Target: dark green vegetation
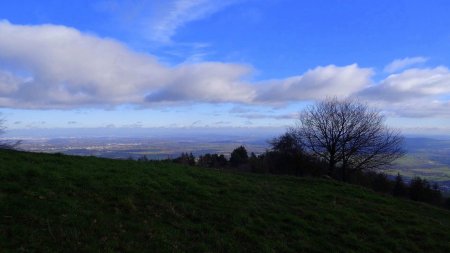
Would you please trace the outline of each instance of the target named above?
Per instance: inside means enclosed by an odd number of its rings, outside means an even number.
[[[362,188],[329,180],[237,173],[191,167],[163,162],[146,162],[28,153],[12,151],[0,151],[0,252],[7,252],[181,252],[303,252],[450,252],[450,212],[424,204],[381,195]]]

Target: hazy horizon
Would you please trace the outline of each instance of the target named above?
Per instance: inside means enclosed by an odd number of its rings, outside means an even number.
[[[61,137],[65,138],[74,137],[85,138],[106,137],[110,138],[135,137],[140,138],[153,137],[166,137],[171,135],[175,137],[183,136],[188,137],[210,136],[212,138],[215,136],[245,136],[276,137],[284,133],[289,127],[199,127],[180,127],[176,128],[172,127],[140,127],[136,128],[128,127],[107,127],[103,128],[43,128],[21,129],[7,129],[0,137],[0,139],[40,138],[56,138]],[[450,139],[450,133],[436,129],[433,131],[427,131],[412,129],[413,130],[401,132],[404,136],[409,138],[420,137],[427,137],[441,139]]]

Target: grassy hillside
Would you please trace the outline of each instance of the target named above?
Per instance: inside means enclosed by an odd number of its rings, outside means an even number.
[[[180,252],[303,252],[450,252],[450,212],[426,205],[380,195],[358,187],[325,180],[229,173],[221,171],[207,170],[160,162],[142,162],[110,160],[89,157],[37,154],[9,151],[0,151],[0,252]]]

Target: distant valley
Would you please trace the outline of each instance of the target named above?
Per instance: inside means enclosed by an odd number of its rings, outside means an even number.
[[[406,155],[394,164],[388,172],[391,175],[395,175],[399,173],[408,179],[415,176],[419,176],[433,182],[437,182],[443,190],[449,192],[450,190],[450,139],[446,137],[427,138],[419,137],[408,137],[410,138],[405,138],[404,147]]]
[[[24,150],[36,152],[42,152],[55,153],[59,152],[67,154],[87,156],[94,156],[117,159],[137,159],[145,156],[149,159],[158,160],[169,158],[174,158],[185,152],[191,153],[196,156],[208,153],[218,153],[228,156],[234,148],[240,145],[244,145],[249,150],[257,154],[263,153],[268,146],[267,141],[263,139],[249,137],[229,138],[223,137],[218,140],[208,140],[200,137],[198,138],[145,138],[125,137],[119,138],[100,137],[96,138],[68,138],[46,139],[30,139],[23,142],[20,147]]]
[[[107,137],[83,136],[84,137],[44,138],[29,137],[24,139],[19,149],[36,152],[55,153],[59,152],[73,155],[94,156],[117,159],[137,159],[144,156],[150,159],[160,159],[175,158],[183,152],[187,152],[197,156],[207,153],[218,153],[228,156],[236,146],[244,145],[250,153],[260,154],[269,148],[268,141],[277,135],[277,131],[270,131],[254,133],[248,130],[241,129],[236,131],[222,134],[212,131],[207,131],[183,134],[172,132],[165,132],[161,131],[156,135],[144,138],[133,136]],[[437,182],[443,191],[450,192],[450,137],[406,137],[404,144],[406,155],[394,164],[386,173],[394,177],[398,172],[408,180],[416,175],[433,182]]]

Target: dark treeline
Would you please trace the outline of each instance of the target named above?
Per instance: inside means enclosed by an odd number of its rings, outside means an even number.
[[[202,155],[197,158],[191,153],[183,153],[178,157],[174,159],[168,159],[169,161],[191,166],[247,172],[266,174],[289,175],[304,177],[317,177],[338,180],[342,181],[339,170],[330,173],[327,163],[314,156],[303,151],[302,146],[290,132],[288,132],[270,141],[270,149],[263,153],[258,155],[252,153],[248,154],[247,150],[242,146],[238,147],[232,151],[229,160],[222,154],[206,154]],[[426,180],[419,177],[414,177],[407,183],[399,173],[394,179],[383,173],[372,171],[360,171],[351,175],[346,182],[369,188],[375,191],[394,196],[432,204],[438,206],[443,206],[450,209],[450,198],[444,198],[437,184],[432,184]],[[139,159],[143,162],[147,159]]]

